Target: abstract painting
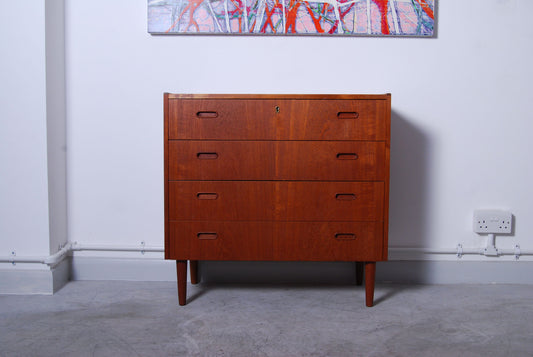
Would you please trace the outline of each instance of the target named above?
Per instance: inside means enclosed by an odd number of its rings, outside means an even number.
[[[252,34],[287,35],[291,34],[302,35],[363,35],[386,36],[432,36],[434,31],[435,9],[435,0],[148,0],[148,32],[154,34]]]

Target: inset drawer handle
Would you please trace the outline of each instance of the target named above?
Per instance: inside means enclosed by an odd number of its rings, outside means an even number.
[[[217,193],[213,193],[201,192],[199,193],[197,193],[197,198],[201,200],[215,200],[218,198],[218,194]]]
[[[358,159],[358,155],[355,153],[339,153],[336,155],[337,159],[344,160],[354,160]]]
[[[218,112],[214,111],[200,111],[196,113],[196,115],[198,118],[205,119],[217,118],[218,116]]]
[[[335,239],[340,240],[354,240],[356,239],[356,235],[352,233],[336,233],[335,235]]]
[[[339,200],[349,201],[354,200],[356,199],[356,195],[352,193],[337,193],[336,195],[336,199]]]
[[[197,235],[198,239],[205,240],[212,240],[217,239],[218,236],[216,232],[198,232]]]
[[[218,157],[218,153],[214,152],[201,152],[196,154],[198,159],[203,159],[208,160],[217,159]]]
[[[359,113],[357,112],[338,112],[337,115],[338,119],[356,119],[359,117]]]

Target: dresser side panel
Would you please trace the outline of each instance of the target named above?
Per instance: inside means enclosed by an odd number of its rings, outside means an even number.
[[[165,92],[164,97],[163,109],[164,113],[164,137],[163,141],[164,147],[163,163],[164,167],[164,235],[165,255],[165,259],[171,259],[169,252],[170,233],[169,218],[169,197],[168,195],[169,191],[168,178],[169,180],[168,153],[168,140],[169,132],[168,134],[169,116],[169,94]]]

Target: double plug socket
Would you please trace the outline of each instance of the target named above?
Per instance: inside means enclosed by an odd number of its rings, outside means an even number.
[[[512,233],[512,220],[513,218],[511,212],[507,211],[499,210],[475,210],[474,213],[473,224],[473,228],[474,232],[481,234],[508,234]]]

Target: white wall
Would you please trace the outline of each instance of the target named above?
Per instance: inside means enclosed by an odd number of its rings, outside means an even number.
[[[532,82],[533,28],[529,23],[533,2],[528,0],[447,0],[438,2],[437,37],[432,39],[401,38],[311,37],[151,36],[146,31],[146,0],[70,1],[66,4],[66,49],[69,236],[71,240],[91,244],[132,244],[163,245],[163,92],[196,93],[392,93],[393,105],[391,176],[390,245],[453,249],[458,242],[469,248],[484,245],[485,238],[476,236],[470,229],[473,209],[486,207],[510,209],[516,217],[515,236],[497,239],[499,247],[510,247],[519,242],[523,249],[532,249],[533,213],[532,166],[530,136],[533,129],[530,106],[533,99]]]
[[[2,70],[0,74],[0,293],[27,294],[51,294],[65,284],[69,277],[69,263],[65,261],[50,266],[42,263],[43,259],[59,251],[59,246],[67,242],[66,178],[66,139],[64,25],[63,0],[32,0],[23,2],[17,1],[3,2],[0,14],[0,43],[1,49],[0,66]],[[21,262],[11,265],[12,251]]]
[[[0,54],[0,162],[0,256],[9,256],[13,249],[18,256],[49,255],[48,179],[47,174],[46,86],[45,49],[45,6],[43,0],[34,0],[29,3],[19,1],[3,2],[0,14]]]

